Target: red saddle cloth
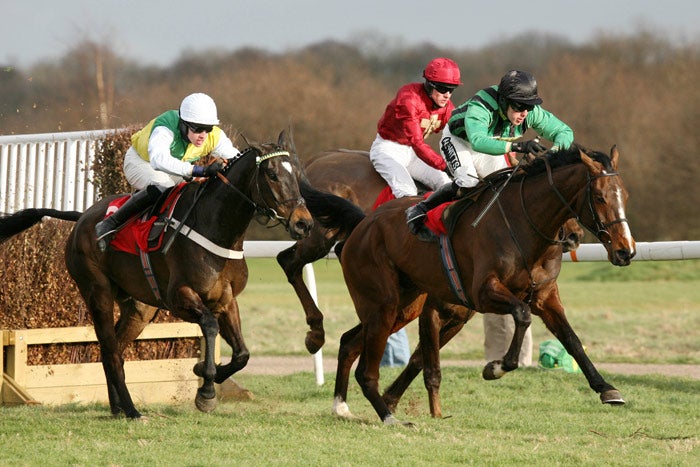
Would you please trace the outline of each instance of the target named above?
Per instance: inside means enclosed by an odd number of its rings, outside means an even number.
[[[184,182],[173,188],[161,206],[157,215],[152,215],[147,219],[137,216],[128,221],[117,233],[112,240],[110,245],[115,250],[137,255],[142,251],[150,252],[159,249],[161,245],[162,234],[157,243],[149,247],[149,234],[153,225],[160,215],[173,208],[179,196],[182,189],[187,183]],[[109,205],[105,214],[105,218],[111,215],[129,199],[130,195],[114,199]]]
[[[453,201],[452,201],[441,204],[427,213],[425,224],[431,231],[437,235],[446,235],[447,233],[446,229],[442,220],[442,215],[446,207],[450,205]],[[373,206],[372,210],[377,209],[381,204],[396,198],[388,185],[379,194]],[[428,192],[424,194],[424,199],[428,197],[433,192]]]

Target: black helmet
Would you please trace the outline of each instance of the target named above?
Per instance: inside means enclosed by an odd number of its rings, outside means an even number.
[[[501,98],[506,102],[516,102],[528,105],[541,105],[542,99],[538,96],[536,80],[532,74],[525,71],[511,70],[504,75],[501,80],[499,86],[499,93]]]

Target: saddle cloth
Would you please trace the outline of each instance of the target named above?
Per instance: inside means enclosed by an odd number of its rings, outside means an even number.
[[[438,206],[427,213],[427,217],[425,221],[425,226],[438,236],[448,234],[442,218],[443,211],[451,204],[455,202],[454,201],[449,201]],[[388,185],[379,194],[372,208],[373,211],[386,202],[396,198]],[[423,195],[424,199],[428,197],[433,192],[428,192]]]
[[[115,235],[110,246],[115,250],[137,255],[139,251],[150,252],[158,250],[161,246],[166,223],[164,219],[171,213],[179,197],[181,190],[187,184],[183,182],[170,190],[163,202],[155,206],[141,217],[137,216],[128,221]],[[104,217],[111,215],[129,199],[130,194],[113,200],[109,205]]]

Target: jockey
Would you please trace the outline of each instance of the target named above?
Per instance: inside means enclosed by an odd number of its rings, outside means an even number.
[[[480,179],[497,170],[516,165],[515,153],[538,154],[547,149],[536,140],[514,142],[530,128],[553,143],[552,151],[572,145],[574,135],[570,127],[541,107],[542,101],[538,94],[537,84],[533,75],[525,71],[511,70],[504,75],[498,85],[483,89],[455,110],[443,132],[440,146],[441,152],[455,181],[445,184],[425,200],[413,206],[406,211],[409,229],[422,240],[433,239],[432,235],[423,224],[426,214],[429,210],[455,198],[460,187],[470,188],[476,185]],[[511,342],[515,327],[511,316],[486,313],[482,316],[485,336],[484,345],[486,361],[500,360],[507,351]],[[519,366],[530,366],[532,362],[532,332],[529,326],[524,337],[519,356]]]
[[[455,181],[444,185],[427,199],[406,210],[410,231],[424,239],[431,236],[425,232],[423,224],[427,211],[456,197],[458,187],[474,187],[480,179],[493,172],[517,164],[514,153],[537,154],[547,149],[536,140],[515,142],[530,127],[538,134],[553,142],[552,151],[570,146],[574,138],[572,129],[541,106],[542,100],[538,95],[537,83],[533,75],[526,71],[511,70],[504,75],[499,84],[481,90],[454,111],[443,132],[440,145],[441,152]]]
[[[375,169],[387,182],[396,198],[407,196],[414,196],[418,193],[414,178],[434,190],[451,180],[444,171],[446,167],[445,160],[424,141],[431,133],[439,133],[445,126],[454,106],[450,100],[454,90],[460,83],[460,70],[455,62],[446,58],[436,58],[427,65],[423,72],[424,82],[409,83],[401,87],[394,98],[387,106],[377,125],[378,133],[370,149],[370,159]]]
[[[206,167],[191,165],[196,161],[207,155],[228,159],[237,157],[240,153],[218,125],[217,108],[212,98],[202,93],[195,93],[184,97],[179,110],[169,110],[150,121],[145,127],[131,136],[132,145],[125,154],[123,168],[127,181],[137,190],[125,204],[107,218],[96,224],[95,229],[100,250],[104,252],[112,237],[126,221],[155,202],[162,192],[186,179],[197,177],[212,177],[224,167],[218,161]]]

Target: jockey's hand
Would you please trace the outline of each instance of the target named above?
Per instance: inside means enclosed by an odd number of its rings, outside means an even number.
[[[224,168],[224,164],[220,161],[216,161],[205,167],[203,166],[193,166],[192,177],[213,177]]]
[[[546,147],[540,144],[538,140],[528,140],[530,141],[517,142],[511,143],[511,150],[518,153],[540,155],[546,152]]]

